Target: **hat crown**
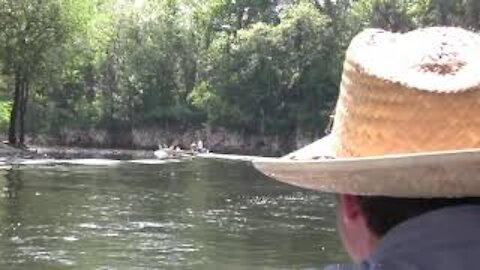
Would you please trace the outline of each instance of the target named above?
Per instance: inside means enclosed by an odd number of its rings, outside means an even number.
[[[334,140],[334,150],[337,157],[352,157],[476,148],[480,148],[480,80],[480,66],[475,59],[480,59],[480,35],[458,28],[446,27],[434,27],[417,30],[403,34],[396,34],[377,29],[368,29],[359,34],[352,42],[347,52],[332,133]]]

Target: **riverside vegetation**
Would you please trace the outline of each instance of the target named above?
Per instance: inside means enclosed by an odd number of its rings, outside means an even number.
[[[423,26],[454,25],[476,30],[480,29],[480,1],[473,0],[96,0],[0,0],[0,126],[11,144],[39,143],[82,146],[146,148],[159,144],[186,144],[201,138],[211,147],[226,150],[282,154],[307,141],[322,136],[338,92],[344,50],[353,36],[365,27],[377,27],[393,31],[405,31]]]

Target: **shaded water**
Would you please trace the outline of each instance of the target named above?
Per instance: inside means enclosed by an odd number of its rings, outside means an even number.
[[[19,168],[5,172],[0,178],[0,184],[3,188],[3,196],[0,200],[0,269],[319,269],[327,263],[347,260],[336,237],[334,215],[334,201],[332,196],[303,190],[269,180],[246,164],[199,160],[162,164],[143,164],[123,163],[112,166],[95,166],[63,165]]]

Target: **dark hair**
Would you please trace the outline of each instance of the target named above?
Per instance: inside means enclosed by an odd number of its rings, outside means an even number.
[[[385,235],[388,231],[397,225],[409,219],[431,211],[446,207],[463,205],[468,204],[475,204],[480,205],[480,198],[475,197],[448,199],[444,198],[420,199],[397,198],[377,196],[357,196],[361,208],[366,218],[368,227],[376,236],[381,237]]]

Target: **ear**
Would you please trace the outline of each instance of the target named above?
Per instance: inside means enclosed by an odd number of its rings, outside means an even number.
[[[356,196],[347,194],[340,194],[338,198],[339,198],[339,202],[341,217],[340,217],[343,221],[345,225],[348,225],[354,223],[358,223],[359,219],[363,219],[362,211],[359,202],[358,198]]]
[[[343,244],[346,250],[354,261],[358,263],[364,260],[368,257],[375,246],[376,242],[368,228],[365,217],[361,208],[359,199],[356,195],[341,194],[338,195],[337,216],[337,223],[342,241]]]

